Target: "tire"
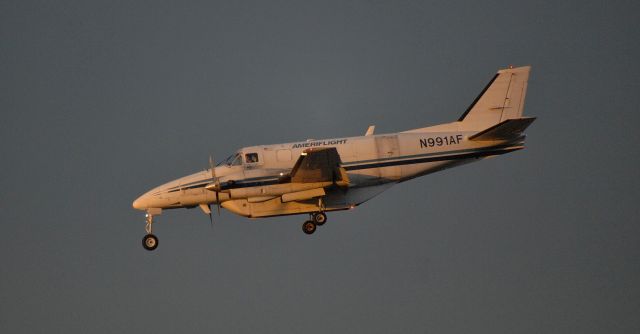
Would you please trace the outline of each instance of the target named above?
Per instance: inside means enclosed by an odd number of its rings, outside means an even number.
[[[325,213],[321,212],[319,212],[314,214],[313,215],[313,219],[316,225],[321,226],[327,221],[327,217]]]
[[[304,233],[309,235],[314,233],[316,230],[316,224],[312,221],[307,221],[303,223],[302,228],[302,229]]]
[[[142,244],[145,249],[149,251],[151,251],[155,250],[158,246],[158,239],[155,235],[151,234],[148,234],[144,236],[142,240]]]

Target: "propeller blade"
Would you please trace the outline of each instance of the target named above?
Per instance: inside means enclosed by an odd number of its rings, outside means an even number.
[[[213,225],[213,221],[211,208],[210,204],[201,203],[199,206],[202,210],[203,212],[209,216],[210,220],[211,226]]]
[[[209,165],[211,170],[212,178],[215,179],[215,169],[214,160],[211,154],[209,157]]]
[[[211,210],[209,213],[210,222],[210,226],[213,230],[213,220]],[[210,206],[209,207],[210,209]]]
[[[216,192],[216,197],[217,211],[219,217],[220,215],[220,207],[219,192]]]
[[[212,156],[213,155],[210,155],[209,160],[209,166],[210,164],[212,182],[205,186],[206,190],[214,191],[216,196],[216,203],[218,215],[220,215],[220,198],[219,200],[220,183],[219,178],[216,177],[215,170],[214,160]]]

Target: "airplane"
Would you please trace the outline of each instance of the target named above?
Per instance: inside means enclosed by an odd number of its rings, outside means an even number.
[[[327,212],[352,209],[369,200],[398,183],[450,168],[523,149],[525,138],[524,130],[537,118],[522,116],[531,66],[509,67],[498,71],[482,91],[461,116],[453,122],[388,134],[374,134],[375,126],[370,126],[363,136],[301,141],[281,144],[244,147],[216,165],[209,158],[209,169],[176,179],[148,191],[133,202],[133,208],[146,211],[146,234],[141,242],[146,250],[155,250],[159,240],[152,233],[153,218],[168,209],[200,207],[213,223],[211,206],[215,204],[219,215],[221,207],[241,216],[256,218],[303,214],[310,216],[302,225],[303,233],[312,234],[327,221]]]

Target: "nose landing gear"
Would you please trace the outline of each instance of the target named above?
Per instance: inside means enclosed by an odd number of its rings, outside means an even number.
[[[142,241],[143,247],[147,250],[151,251],[156,249],[158,245],[158,240],[156,236],[152,234],[148,234],[144,236]]]
[[[147,250],[151,251],[155,250],[158,246],[158,238],[154,235],[152,233],[153,214],[147,213],[146,216],[146,221],[145,230],[147,234],[143,237],[142,242],[143,247]]]

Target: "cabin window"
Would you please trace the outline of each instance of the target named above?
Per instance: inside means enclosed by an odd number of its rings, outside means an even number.
[[[235,166],[242,165],[242,158],[241,154],[237,153],[235,154],[230,156],[223,161],[218,164],[218,166],[224,165],[231,166]]]
[[[257,163],[258,161],[258,154],[256,153],[249,153],[245,154],[245,162],[248,164]]]
[[[237,166],[242,165],[242,159],[240,154],[237,154],[231,164],[231,166]]]

